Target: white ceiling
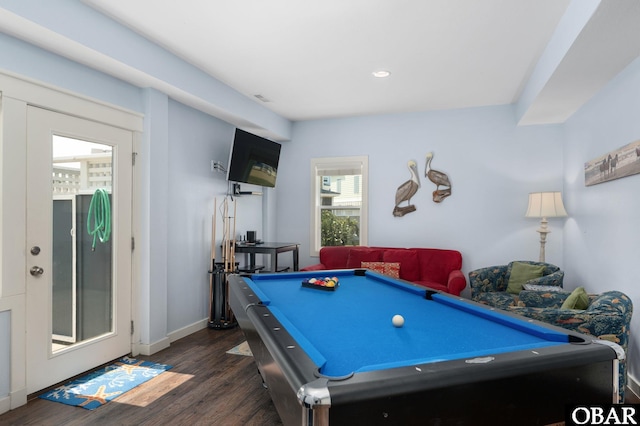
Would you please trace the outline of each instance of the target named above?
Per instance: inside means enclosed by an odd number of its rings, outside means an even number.
[[[516,119],[520,125],[562,123],[640,54],[640,0],[179,0],[65,0],[43,9],[40,0],[0,1],[0,31],[136,85],[155,88],[184,103],[241,127],[264,132],[267,137],[287,139],[291,121],[325,118],[515,104]],[[191,71],[180,74],[182,80],[163,72],[164,57],[145,44],[106,29],[102,21],[87,21],[86,9],[80,2],[117,21],[227,85],[199,85]],[[378,69],[392,72],[389,78],[379,80],[370,74]],[[112,44],[108,37],[118,38]]]
[[[288,119],[301,120],[330,117],[471,107],[508,104],[516,101],[568,5],[569,0],[248,0],[223,1],[205,0],[160,1],[156,0],[85,0],[84,2],[115,19],[249,97],[261,96],[268,100],[264,106]],[[371,72],[382,69],[390,71],[392,75],[384,80],[373,77]]]

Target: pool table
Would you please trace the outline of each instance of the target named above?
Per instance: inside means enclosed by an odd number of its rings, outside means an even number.
[[[262,378],[285,425],[388,424],[412,425],[549,424],[564,421],[565,405],[576,404],[612,403],[617,400],[618,363],[624,354],[618,345],[490,308],[462,298],[427,289],[364,269],[275,274],[231,275],[229,284],[231,308],[248,342]],[[308,286],[307,280],[326,277],[337,278],[336,287]],[[402,315],[405,323],[400,328],[392,324],[393,315]]]

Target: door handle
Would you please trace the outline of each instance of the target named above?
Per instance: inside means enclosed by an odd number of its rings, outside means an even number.
[[[43,274],[44,272],[43,268],[42,268],[38,266],[33,266],[30,270],[30,274],[33,276],[39,276]]]

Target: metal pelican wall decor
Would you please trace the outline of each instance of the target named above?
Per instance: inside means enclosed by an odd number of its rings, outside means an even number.
[[[450,196],[452,191],[451,186],[450,180],[446,174],[440,171],[435,170],[431,168],[431,164],[433,157],[433,152],[429,152],[426,156],[426,160],[425,175],[428,179],[436,185],[436,189],[433,193],[433,202],[439,203],[443,201],[446,197]],[[440,189],[441,186],[444,189]]]
[[[398,187],[395,198],[395,206],[393,210],[393,215],[397,217],[401,217],[409,213],[416,211],[415,205],[411,204],[411,199],[416,193],[420,187],[420,183],[417,168],[416,161],[410,160],[407,165],[411,174],[410,179]],[[407,204],[401,207],[400,204],[405,203]]]

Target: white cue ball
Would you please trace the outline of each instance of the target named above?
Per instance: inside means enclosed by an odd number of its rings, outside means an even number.
[[[400,315],[394,315],[392,318],[392,324],[396,327],[402,327],[404,324],[404,318]]]

